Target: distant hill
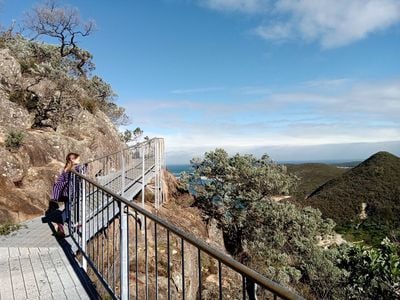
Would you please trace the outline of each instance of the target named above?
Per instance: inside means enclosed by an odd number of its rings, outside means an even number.
[[[376,242],[380,238],[390,234],[399,235],[400,221],[400,158],[388,152],[378,152],[360,164],[344,173],[338,177],[331,180],[316,189],[307,199],[301,200],[302,204],[311,206],[320,209],[324,216],[331,218],[338,224],[338,228],[356,237],[367,240],[372,243]],[[365,206],[364,213],[362,207]]]
[[[348,162],[338,163],[331,164],[329,165],[333,165],[337,167],[351,168],[356,166],[360,164],[363,161],[352,161]]]
[[[300,181],[296,190],[293,194],[293,201],[303,200],[316,190],[316,189],[330,180],[334,178],[339,176],[349,169],[339,168],[333,165],[320,163],[303,163],[301,164],[285,164],[289,173],[293,174],[299,177]]]

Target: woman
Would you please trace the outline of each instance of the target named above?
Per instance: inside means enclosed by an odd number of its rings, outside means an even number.
[[[64,202],[65,204],[64,210],[62,214],[62,223],[57,223],[57,232],[60,237],[65,237],[64,223],[68,220],[68,214],[69,206],[68,199],[69,191],[71,183],[70,176],[73,169],[79,172],[81,168],[77,165],[79,165],[80,158],[79,154],[70,152],[67,156],[65,165],[61,173],[58,177],[56,181],[53,186],[51,198],[53,201],[60,202]]]

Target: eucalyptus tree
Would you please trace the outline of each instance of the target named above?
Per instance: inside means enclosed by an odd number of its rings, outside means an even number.
[[[222,149],[215,149],[217,150],[206,153],[203,160],[193,159],[191,162],[194,171],[190,179],[196,191],[196,202],[198,206],[202,208],[207,219],[214,218],[222,229],[224,233],[226,246],[229,251],[234,254],[240,253],[243,249],[243,231],[250,223],[248,215],[252,208],[267,202],[270,196],[277,195],[288,194],[290,189],[294,187],[297,181],[296,177],[287,173],[285,167],[274,162],[267,155],[257,158],[252,155],[244,155],[236,154],[230,158],[226,151]]]
[[[217,149],[204,154],[204,159],[195,158],[191,162],[194,172],[190,175],[184,177],[195,194],[196,204],[203,210],[206,220],[215,219],[222,230],[227,251],[237,259],[276,281],[295,289],[307,297],[323,299],[340,298],[342,294],[340,287],[343,272],[334,264],[338,254],[335,250],[324,249],[318,245],[320,240],[334,235],[334,221],[323,219],[319,210],[308,208],[298,208],[294,204],[275,202],[271,196],[282,195],[289,195],[297,185],[298,178],[288,173],[285,166],[277,164],[266,155],[259,158],[252,155],[243,155],[237,154],[230,157],[224,149]],[[257,294],[262,295],[263,291],[259,290]]]

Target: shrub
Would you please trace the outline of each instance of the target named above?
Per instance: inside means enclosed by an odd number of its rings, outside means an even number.
[[[36,109],[38,104],[39,100],[38,96],[34,93],[33,92],[19,89],[16,89],[11,92],[9,96],[9,100],[12,102],[16,103],[24,107],[30,111]]]
[[[0,224],[0,235],[7,235],[14,231],[19,230],[22,226],[19,224],[11,224],[7,223],[5,224]]]
[[[98,106],[96,100],[89,98],[82,98],[84,99],[80,99],[79,101],[82,107],[88,111],[92,114],[94,114],[98,108]]]
[[[25,91],[19,90],[15,90],[10,93],[9,98],[10,101],[21,105],[24,105],[26,101],[26,95]]]
[[[5,143],[6,148],[10,150],[17,149],[22,145],[22,143],[24,136],[22,132],[18,131],[13,131],[9,132],[6,138]]]
[[[381,243],[378,248],[371,248],[361,245],[348,247],[343,250],[341,257],[338,261],[340,267],[348,272],[346,279],[346,299],[400,299],[400,249],[396,244],[385,238]]]
[[[26,58],[28,59],[22,60],[20,61],[21,71],[22,74],[29,73],[30,73],[32,69],[35,69],[36,65],[36,64],[34,59],[30,57]]]

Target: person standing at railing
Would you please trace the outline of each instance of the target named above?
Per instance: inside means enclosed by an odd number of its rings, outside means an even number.
[[[69,191],[72,187],[71,175],[71,171],[74,170],[78,172],[83,172],[84,167],[79,165],[80,159],[80,155],[72,152],[67,155],[65,165],[53,186],[52,190],[51,201],[64,202],[64,209],[61,215],[61,220],[57,220],[57,233],[59,237],[65,237],[64,225],[69,219]],[[78,226],[78,224],[75,225]]]

